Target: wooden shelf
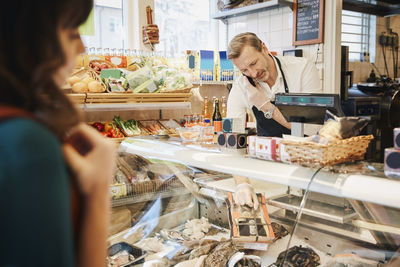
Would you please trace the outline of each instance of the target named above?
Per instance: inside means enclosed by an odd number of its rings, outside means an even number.
[[[78,104],[77,106],[85,111],[102,111],[123,110],[151,110],[174,109],[191,109],[191,102],[166,102],[164,103],[108,103],[86,104]]]
[[[191,104],[190,99],[191,93],[145,93],[141,94],[127,93],[87,93],[83,94],[68,94],[68,96],[77,106],[85,111],[101,111],[124,110],[151,110],[174,109],[191,109]]]
[[[216,19],[220,19],[224,20],[235,16],[245,15],[257,12],[265,11],[265,10],[288,6],[292,8],[293,3],[292,1],[284,0],[270,0],[265,2],[251,5],[239,8],[232,9],[225,11],[215,13],[217,14],[213,14],[212,13],[211,18]]]
[[[191,83],[194,85],[201,85],[199,86],[204,85],[225,85],[232,84],[235,82],[233,81],[195,81]]]

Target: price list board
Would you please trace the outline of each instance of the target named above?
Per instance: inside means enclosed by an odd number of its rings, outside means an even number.
[[[324,0],[294,0],[293,7],[294,17],[293,15],[294,20],[293,45],[304,45],[322,43],[323,41],[324,15]]]

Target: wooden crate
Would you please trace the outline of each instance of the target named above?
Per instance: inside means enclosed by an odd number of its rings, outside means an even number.
[[[164,102],[162,103],[169,102],[188,102],[191,95],[191,93],[133,93],[127,92],[125,93],[87,93],[86,103],[90,104],[95,103],[155,103]]]
[[[75,104],[84,104],[86,99],[86,94],[84,93],[69,93],[71,94],[67,94],[68,98]]]

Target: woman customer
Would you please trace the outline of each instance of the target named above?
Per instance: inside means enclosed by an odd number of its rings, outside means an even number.
[[[2,2],[0,13],[0,155],[0,266],[105,266],[107,227],[109,207],[108,188],[114,170],[115,147],[94,130],[80,122],[79,114],[60,89],[73,67],[77,56],[85,51],[77,27],[87,19],[93,4],[91,0],[67,0],[47,1],[7,0]],[[73,206],[72,194],[75,183],[80,201],[78,206]],[[73,223],[76,207],[79,211],[78,225]]]

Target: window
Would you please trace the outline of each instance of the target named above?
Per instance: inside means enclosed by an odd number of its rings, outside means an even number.
[[[209,1],[187,0],[166,1],[164,0],[155,0],[154,3],[155,21],[159,28],[160,43],[156,45],[156,50],[161,52],[165,56],[170,57],[174,57],[185,52],[187,50],[194,50],[207,49],[211,50],[215,49],[211,46],[212,40],[210,32]]]
[[[84,43],[87,48],[101,48],[103,49],[108,48],[109,50],[116,49],[120,49],[124,48],[123,21],[123,15],[122,0],[94,0],[94,18],[95,32],[94,36],[82,35],[82,39]]]
[[[370,56],[370,61],[373,62],[375,61],[375,47],[376,17],[372,15],[365,14],[351,11],[343,10],[342,13],[342,30],[341,28],[342,45],[349,46],[349,61],[358,61],[362,60],[364,52],[368,52]]]

